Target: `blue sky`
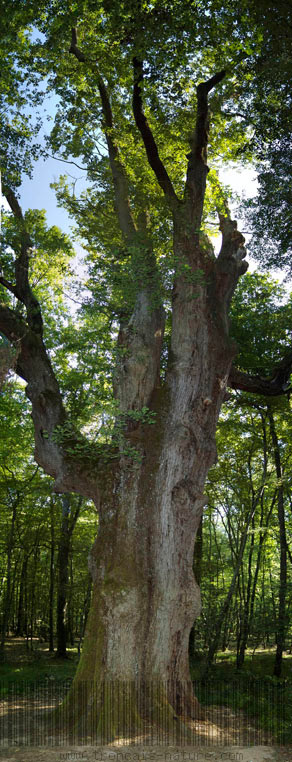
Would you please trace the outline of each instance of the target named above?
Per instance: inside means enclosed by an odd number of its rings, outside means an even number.
[[[64,232],[69,233],[74,223],[70,218],[65,209],[58,207],[54,190],[50,188],[50,184],[58,179],[61,174],[67,174],[72,177],[78,178],[77,189],[78,193],[84,189],[86,185],[84,173],[73,165],[68,164],[53,158],[49,158],[45,159],[41,158],[35,163],[33,177],[32,179],[25,177],[20,189],[20,199],[23,210],[25,211],[29,208],[37,208],[46,210],[48,225],[58,225]],[[247,197],[256,194],[256,176],[254,170],[241,169],[241,170],[230,167],[221,172],[221,179],[240,195],[244,193]],[[246,235],[247,241],[249,236]],[[234,204],[232,211],[234,211]]]
[[[78,195],[86,186],[86,173],[74,166],[50,157],[39,159],[34,165],[33,178],[24,177],[20,190],[20,202],[24,212],[29,208],[45,209],[46,211],[48,225],[57,225],[63,232],[70,233],[70,228],[74,226],[74,220],[70,218],[65,209],[58,207],[54,190],[50,188],[50,184],[56,181],[61,174],[67,174],[75,179],[79,178],[75,189]],[[221,179],[240,195],[244,192],[246,196],[255,195],[256,191],[255,173],[251,170],[237,170],[231,169],[222,171]],[[58,103],[58,96],[54,93],[50,92],[45,98],[42,104],[38,109],[39,115],[35,112],[36,117],[42,124],[38,139],[41,144],[45,145],[45,138],[49,133],[52,126]],[[32,30],[32,39],[41,39],[45,36],[37,30]],[[213,240],[217,251],[220,244],[220,236]],[[231,213],[236,214],[235,206],[231,204]],[[41,84],[43,89],[47,80],[43,80]],[[247,234],[246,238],[248,243],[249,236]]]
[[[64,232],[69,233],[74,221],[69,216],[64,208],[58,207],[55,192],[49,185],[56,181],[61,174],[68,174],[75,178],[78,177],[78,193],[85,188],[85,183],[82,177],[85,177],[85,173],[71,165],[57,159],[49,158],[45,159],[41,158],[34,164],[33,178],[25,177],[20,188],[20,199],[23,211],[25,211],[30,208],[46,209],[47,219],[49,225],[56,225],[61,228]]]
[[[74,226],[74,220],[70,218],[65,209],[58,206],[54,189],[50,188],[50,184],[58,180],[61,174],[66,174],[74,179],[79,178],[75,188],[78,195],[86,186],[86,172],[69,163],[58,160],[58,158],[49,157],[40,159],[34,163],[33,177],[24,176],[22,184],[19,190],[21,206],[24,212],[29,208],[45,209],[48,225],[57,225],[64,233],[70,233],[70,229]],[[229,167],[220,173],[221,180],[240,195],[253,196],[256,192],[256,176],[254,171]],[[58,98],[55,94],[50,94],[44,101],[41,109],[39,109],[42,126],[37,141],[44,145],[46,136],[50,131],[56,111]],[[212,241],[217,251],[220,246],[220,235]],[[232,214],[236,214],[235,204],[231,205]],[[250,238],[246,235],[247,244]]]

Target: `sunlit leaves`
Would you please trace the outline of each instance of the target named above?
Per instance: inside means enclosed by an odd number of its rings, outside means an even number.
[[[264,376],[272,372],[274,365],[282,358],[285,348],[289,345],[292,327],[292,307],[291,298],[287,297],[284,289],[271,277],[254,273],[245,275],[241,280],[234,297],[231,312],[231,332],[236,341],[238,347],[237,364],[243,369]]]
[[[74,253],[72,246],[67,235],[63,234],[56,226],[48,227],[46,223],[45,210],[28,210],[24,217],[26,227],[31,239],[32,246],[29,252],[29,270],[31,286],[42,305],[44,314],[49,320],[53,310],[58,309],[63,301],[63,288],[70,275],[69,263]],[[4,277],[14,284],[14,259],[19,256],[22,244],[21,231],[18,221],[10,214],[5,213],[2,222],[1,253],[1,266]]]
[[[0,51],[1,61],[0,86],[0,107],[1,115],[0,138],[0,169],[9,185],[15,187],[20,184],[22,174],[31,172],[33,159],[37,156],[40,150],[34,139],[38,131],[37,111],[32,118],[30,112],[42,101],[41,75],[34,69],[30,38],[33,20],[35,16],[36,5],[33,9],[30,3],[12,2],[6,5],[1,15]]]

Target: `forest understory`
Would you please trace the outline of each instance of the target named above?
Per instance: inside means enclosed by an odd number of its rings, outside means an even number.
[[[235,668],[235,654],[218,654],[210,676],[206,680],[202,679],[203,665],[193,667],[194,687],[205,713],[204,720],[183,720],[183,724],[172,728],[154,727],[146,721],[142,732],[131,738],[120,738],[111,743],[105,734],[102,743],[81,729],[68,735],[55,725],[55,708],[61,704],[71,686],[78,662],[77,647],[72,647],[66,660],[49,653],[48,643],[40,643],[36,637],[28,649],[25,638],[9,637],[6,642],[6,660],[1,666],[0,731],[0,759],[25,762],[32,759],[47,762],[64,759],[96,760],[111,759],[134,761],[149,759],[182,762],[186,760],[229,759],[250,762],[263,762],[268,759],[289,762],[292,757],[291,730],[290,724],[291,712],[292,681],[288,679],[276,682],[268,672],[272,672],[274,649],[260,649],[247,655],[248,666],[239,674]],[[292,657],[287,652],[284,656],[284,671],[287,678],[292,668]],[[266,677],[261,674],[264,669]]]

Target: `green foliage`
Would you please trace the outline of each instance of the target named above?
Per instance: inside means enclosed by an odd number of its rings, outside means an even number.
[[[217,432],[218,463],[210,470],[207,486],[208,504],[204,515],[201,572],[202,614],[195,627],[191,651],[191,661],[195,667],[197,655],[205,653],[213,643],[222,611],[235,575],[235,586],[224,616],[218,648],[225,651],[219,658],[229,661],[229,650],[238,654],[242,644],[244,623],[247,622],[247,646],[251,649],[268,648],[275,644],[280,590],[280,532],[277,505],[279,490],[283,489],[286,536],[288,545],[285,628],[287,648],[291,640],[291,620],[289,612],[292,588],[291,569],[291,417],[290,404],[287,398],[270,399],[269,404],[272,411],[278,438],[282,475],[280,480],[275,469],[274,448],[270,428],[267,400],[258,396],[234,393],[222,409]],[[253,274],[243,278],[237,291],[232,309],[232,333],[240,343],[241,351],[239,358],[240,367],[265,375],[280,356],[281,348],[287,344],[287,332],[291,319],[291,302],[284,291],[271,277]],[[246,650],[241,671],[258,675],[258,663],[262,665],[260,674],[264,674],[265,660],[256,655],[254,663]],[[238,562],[242,538],[246,530],[247,536],[242,560],[238,569]],[[270,656],[266,664],[268,674],[273,671]],[[233,666],[229,672],[226,664],[226,677],[233,678]],[[204,673],[206,666],[204,659],[200,661]],[[217,676],[216,667],[210,674]],[[219,668],[218,677],[224,674]]]
[[[40,154],[42,148],[34,141],[40,127],[37,109],[43,98],[41,75],[34,67],[31,39],[32,28],[37,8],[37,3],[24,3],[13,0],[1,13],[0,44],[1,65],[0,82],[0,104],[1,116],[0,139],[0,169],[7,184],[15,188],[20,185],[23,172],[31,175],[33,162]]]
[[[26,658],[30,661],[30,651],[36,647],[36,640],[44,630],[48,638],[49,620],[49,586],[52,545],[54,552],[54,590],[53,603],[55,620],[56,596],[58,581],[56,558],[61,535],[62,507],[60,496],[52,494],[52,480],[40,471],[33,460],[33,430],[30,412],[23,386],[12,379],[3,386],[0,397],[1,431],[0,458],[0,560],[1,579],[0,594],[0,625],[2,625],[5,609],[9,603],[8,629],[26,637]],[[84,606],[88,589],[88,553],[96,534],[97,518],[95,509],[84,500],[71,545],[69,589],[67,614],[74,622],[74,637],[81,638]],[[37,680],[36,667],[30,672],[18,664],[14,679]],[[6,667],[0,668],[0,681],[10,679]],[[11,578],[9,600],[7,602],[8,572]],[[77,500],[76,496],[71,496],[72,507]],[[57,673],[57,665],[53,672]]]
[[[31,238],[32,246],[29,252],[29,274],[31,286],[41,306],[45,327],[45,336],[48,349],[55,351],[60,344],[62,328],[69,317],[69,308],[65,305],[64,290],[70,291],[72,286],[72,275],[70,263],[75,252],[67,235],[55,226],[47,227],[45,210],[29,210],[24,214],[25,224]],[[21,237],[22,233],[20,224],[11,213],[4,213],[2,217],[2,230],[0,248],[0,255],[2,274],[9,282],[13,283],[15,278],[14,270],[15,266],[15,259],[19,256],[21,249]],[[1,301],[16,309],[17,313],[25,317],[25,307],[11,295],[7,289],[0,285],[0,295]],[[17,356],[17,344],[15,350]]]
[[[291,136],[286,134],[282,137],[276,137],[267,149],[268,156],[259,164],[258,193],[255,198],[246,202],[243,207],[249,229],[253,230],[253,238],[251,244],[252,255],[267,268],[280,267],[290,276],[291,270],[291,255],[292,251],[291,230],[291,204],[292,198],[290,169],[292,160]]]
[[[100,426],[98,433],[98,441],[95,442],[96,433],[91,430],[91,438],[89,439],[82,436],[77,430],[73,422],[68,420],[63,424],[55,427],[52,437],[55,442],[62,445],[64,449],[71,457],[81,459],[96,468],[96,457],[105,462],[120,458],[123,455],[128,457],[134,461],[140,462],[142,458],[140,451],[136,447],[132,446],[127,437],[127,430],[132,423],[140,425],[150,425],[155,423],[156,414],[144,405],[140,410],[131,410],[124,412],[120,411],[117,405],[113,401],[113,408],[104,425]],[[48,433],[44,432],[43,436],[48,439]]]
[[[280,267],[291,273],[291,81],[292,70],[291,53],[291,9],[285,0],[268,4],[264,1],[251,3],[257,28],[262,29],[264,48],[250,69],[250,83],[243,86],[244,93],[248,93],[248,100],[243,99],[245,116],[252,126],[250,145],[253,149],[256,160],[259,184],[257,197],[244,205],[248,226],[254,233],[251,245],[253,256],[267,268]]]
[[[235,340],[238,348],[237,363],[242,369],[263,376],[268,375],[277,362],[281,359],[289,341],[292,325],[292,305],[291,300],[283,286],[269,276],[258,273],[251,274],[247,273],[240,281],[232,302],[231,311],[231,333]]]
[[[44,652],[44,646],[38,645],[33,653],[26,652],[25,643],[14,645],[13,641],[10,641],[8,647],[9,651],[6,662],[0,666],[0,692],[1,698],[8,697],[11,691],[16,688],[18,695],[35,690],[36,685],[50,685],[52,690],[52,682],[57,686],[63,681],[71,682],[76,670],[77,655],[75,650],[69,648],[69,654],[71,658],[62,660],[54,661],[54,657]]]

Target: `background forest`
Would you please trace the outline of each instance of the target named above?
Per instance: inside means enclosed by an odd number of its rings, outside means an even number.
[[[222,681],[237,680],[241,691],[238,706],[250,703],[250,680],[280,680],[279,686],[291,685],[292,672],[291,563],[292,499],[291,411],[289,397],[268,400],[248,395],[231,393],[222,410],[217,435],[218,462],[210,471],[207,488],[208,502],[197,536],[194,551],[194,574],[201,587],[202,613],[192,630],[190,640],[190,661],[194,680],[209,681],[208,695],[201,695],[208,703],[222,698]],[[1,677],[4,691],[17,680],[64,679],[74,674],[80,653],[91,597],[91,577],[88,570],[88,555],[96,534],[98,516],[91,502],[71,495],[58,496],[52,492],[52,480],[37,467],[32,457],[33,437],[30,413],[23,387],[12,374],[2,385],[0,402],[2,423],[1,454]],[[251,358],[260,357],[261,367],[275,359],[286,336],[286,327],[291,320],[291,297],[270,275],[247,274],[238,289],[232,308],[233,336],[242,343],[241,366],[250,365]],[[81,375],[84,395],[89,365],[81,362],[82,344],[74,343],[74,363],[61,352],[58,360],[75,404]],[[269,701],[264,707],[263,725],[273,726],[273,709]],[[244,338],[239,336],[243,307],[245,311]],[[285,740],[290,740],[290,722],[287,721]],[[255,312],[257,316],[257,333],[254,328]],[[65,306],[59,302],[59,309],[65,313]],[[242,693],[243,677],[247,691]]]
[[[141,4],[141,40],[136,40],[135,24],[126,3],[77,3],[24,3],[14,0],[4,21],[0,46],[5,63],[1,75],[1,169],[6,203],[2,210],[0,291],[3,313],[24,321],[26,312],[33,323],[42,314],[45,344],[69,418],[50,433],[51,444],[86,463],[115,447],[122,461],[142,466],[130,431],[155,424],[155,415],[147,406],[120,411],[116,391],[118,371],[131,352],[122,339],[136,305],[138,283],[148,282],[154,311],[158,294],[166,314],[159,375],[162,388],[171,367],[171,349],[173,283],[178,276],[197,292],[205,287],[202,269],[191,272],[184,259],[179,263],[171,248],[171,215],[153,173],[132,117],[132,46],[147,50],[144,89],[146,113],[165,165],[171,171],[177,193],[182,195],[187,167],[189,132],[196,108],[196,82],[207,86],[216,71],[216,87],[210,96],[211,120],[208,184],[196,239],[213,264],[216,259],[213,243],[220,216],[221,233],[229,216],[228,201],[239,220],[239,228],[252,237],[249,252],[261,269],[241,275],[230,309],[230,335],[238,348],[236,382],[230,381],[217,428],[217,462],[209,471],[206,489],[208,500],[195,540],[193,570],[201,589],[202,611],[191,630],[189,652],[192,679],[202,682],[197,694],[202,702],[216,702],[217,681],[238,681],[237,705],[244,708],[251,695],[241,687],[258,679],[278,688],[287,707],[292,705],[292,434],[290,390],[292,302],[290,290],[291,261],[291,12],[285,3],[245,2],[239,10],[236,3],[173,3]],[[0,332],[0,681],[4,694],[15,681],[73,677],[82,647],[93,587],[87,561],[98,529],[99,515],[92,501],[78,494],[53,492],[53,481],[34,460],[34,435],[30,404],[25,393],[25,384],[16,373],[20,342],[12,332],[10,341]],[[32,176],[34,159],[53,155],[70,166],[75,177],[63,176],[53,184],[57,199],[76,224],[71,236],[47,224],[45,210],[28,209],[22,217],[19,201],[23,171]],[[117,207],[107,150],[122,187],[127,174],[127,191],[136,216],[135,242],[122,234],[115,215]],[[230,166],[243,171],[251,166],[258,177],[258,195],[244,202],[221,179]],[[46,97],[54,99],[54,126],[44,140],[37,137]],[[151,232],[157,267],[150,277],[140,239],[144,228]],[[114,111],[106,100],[103,82],[88,56],[88,70],[80,68],[93,47],[104,71]],[[22,301],[13,282],[25,248],[27,292]],[[263,723],[273,724],[273,706],[268,702],[256,707]],[[85,190],[78,192],[78,169],[86,172]],[[156,12],[160,21],[161,50],[156,39]],[[80,21],[82,50],[78,49],[76,29]],[[285,740],[292,741],[291,725],[287,720]],[[84,248],[76,259],[76,242]],[[175,55],[167,52],[171,38]],[[212,693],[203,694],[207,683]],[[43,442],[48,433],[41,428]]]

